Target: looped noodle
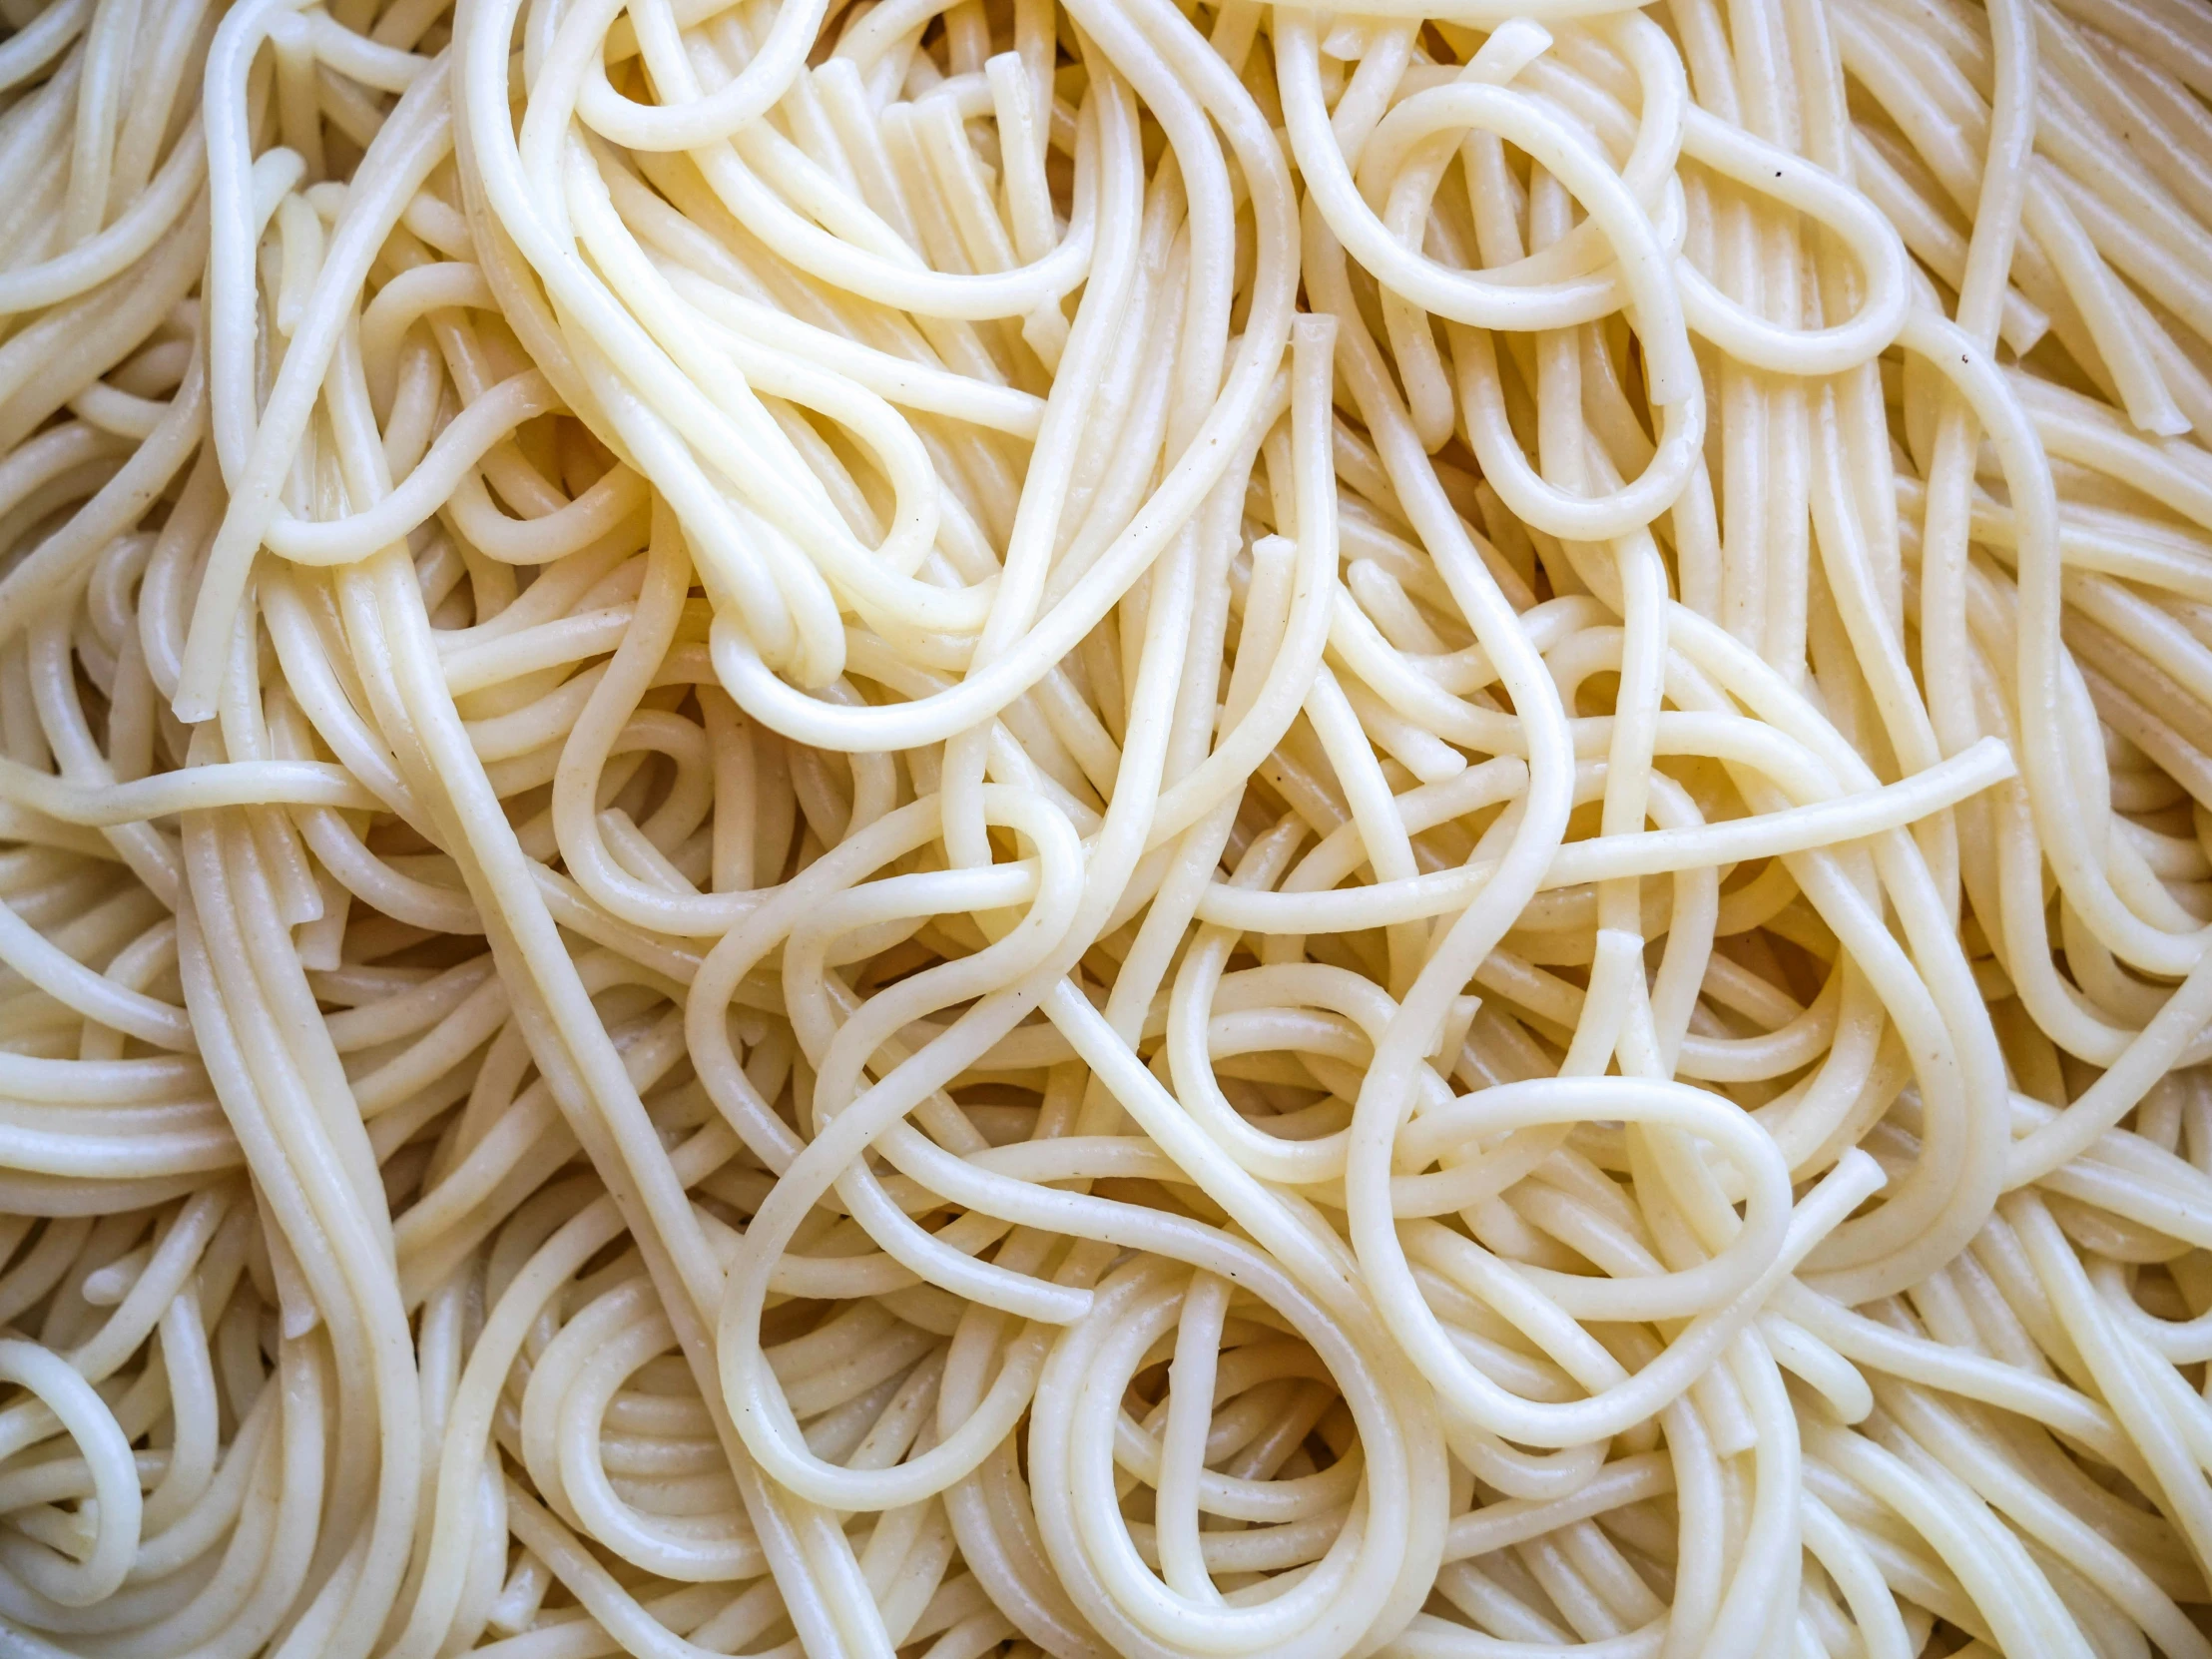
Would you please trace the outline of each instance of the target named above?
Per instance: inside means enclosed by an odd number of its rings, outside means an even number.
[[[2212,1658],[2212,24],[2193,0],[0,0],[0,1651],[116,1659],[1114,1659]]]

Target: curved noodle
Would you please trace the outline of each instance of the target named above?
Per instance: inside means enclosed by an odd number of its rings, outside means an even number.
[[[2196,0],[0,0],[0,1652],[93,1659],[1038,1659],[2212,1658],[2212,19]]]

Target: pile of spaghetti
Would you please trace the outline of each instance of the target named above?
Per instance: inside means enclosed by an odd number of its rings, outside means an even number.
[[[1330,11],[1212,0],[0,0],[0,1654],[118,1659],[982,1658],[1595,1659],[2212,1658],[2212,10],[2188,0],[1356,0]]]

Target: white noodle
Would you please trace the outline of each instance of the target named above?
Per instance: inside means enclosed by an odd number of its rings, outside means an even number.
[[[2212,1657],[2212,13],[2187,0],[1362,0],[1330,11],[1208,0],[0,0],[0,1649],[38,1657],[1012,1659]]]

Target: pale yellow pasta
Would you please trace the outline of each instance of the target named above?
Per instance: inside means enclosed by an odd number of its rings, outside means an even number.
[[[2212,1659],[2212,10],[2188,0],[1374,0],[1324,10],[1212,0],[0,0],[0,1654],[37,1659]]]

